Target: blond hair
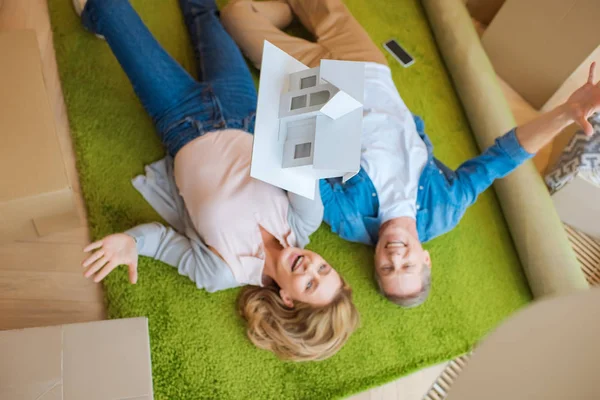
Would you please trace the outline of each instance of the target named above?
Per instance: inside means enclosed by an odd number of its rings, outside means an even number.
[[[420,291],[415,294],[407,296],[399,296],[388,294],[383,290],[382,283],[377,271],[375,271],[375,278],[379,288],[380,293],[390,301],[399,306],[405,308],[414,308],[424,303],[427,299],[429,295],[431,287],[431,269],[429,265],[424,265],[421,275],[422,281],[422,286]]]
[[[352,301],[352,293],[350,288],[344,281],[335,298],[328,304],[323,306],[316,306],[306,303],[295,301],[292,308],[285,305],[279,294],[279,288],[275,285],[265,287],[247,286],[242,290],[238,302],[240,314],[247,322],[247,334],[250,340],[259,348],[271,351],[283,360],[302,361],[324,360],[338,352],[359,324],[359,314]]]

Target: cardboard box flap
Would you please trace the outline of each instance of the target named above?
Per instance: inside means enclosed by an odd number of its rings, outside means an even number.
[[[600,43],[600,36],[597,32],[597,27],[600,16],[600,7],[597,0],[507,0],[483,35],[482,43],[497,73],[513,88],[535,107],[540,109],[566,80]]]
[[[66,325],[53,327],[6,331],[0,331],[0,352],[2,359],[0,366],[0,399],[71,400],[141,399],[149,400],[153,398],[147,318],[132,318],[125,319]]]
[[[0,134],[3,142],[0,148],[0,180],[3,189],[0,193],[0,202],[41,193],[59,191],[69,186],[55,129],[54,120],[46,92],[35,31],[11,31],[0,33],[0,53],[2,57],[0,64]]]
[[[63,326],[63,350],[64,354],[63,367],[65,400],[76,399],[96,400],[113,399],[127,399],[151,395],[151,369],[147,321],[144,317],[134,319],[112,320],[97,323],[74,324]]]
[[[600,188],[583,179],[579,176],[575,176],[571,181],[558,191],[552,195],[552,199],[559,215],[562,221],[570,226],[595,238],[600,240],[600,224],[597,223],[600,219],[600,203],[598,200],[600,197]]]
[[[57,398],[62,400],[62,327],[35,328],[0,332],[0,352],[2,360],[0,364],[0,399],[32,399],[47,400],[56,398],[56,393],[61,395]]]

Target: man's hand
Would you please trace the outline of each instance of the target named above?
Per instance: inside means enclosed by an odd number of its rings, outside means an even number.
[[[594,132],[592,126],[587,119],[600,110],[600,81],[595,83],[595,70],[596,64],[595,62],[591,64],[589,72],[588,81],[581,87],[574,92],[569,98],[567,102],[571,109],[571,117],[584,131],[586,135],[591,136]]]
[[[129,279],[132,284],[137,283],[137,269],[138,257],[135,239],[126,234],[120,233],[107,236],[100,240],[87,246],[83,252],[94,252],[83,261],[82,265],[86,270],[83,275],[87,278],[94,276],[94,282],[99,282],[103,279],[115,268],[120,265],[127,265],[129,270]]]
[[[516,133],[517,138],[522,147],[528,152],[532,154],[536,153],[558,135],[561,131],[574,122],[580,125],[586,135],[591,136],[593,133],[593,127],[587,119],[600,110],[600,81],[594,84],[595,66],[594,62],[590,67],[589,74],[587,82],[573,93],[566,102],[553,110],[543,114],[531,121],[517,128]]]

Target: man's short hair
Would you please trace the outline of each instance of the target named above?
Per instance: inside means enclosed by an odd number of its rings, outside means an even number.
[[[431,269],[429,265],[424,265],[421,275],[422,281],[422,288],[418,293],[407,296],[399,296],[387,294],[383,289],[381,280],[376,270],[375,271],[375,277],[381,294],[396,305],[405,308],[414,308],[424,303],[428,298],[431,286]]]

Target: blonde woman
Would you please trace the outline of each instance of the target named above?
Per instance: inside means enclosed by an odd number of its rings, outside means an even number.
[[[323,208],[320,197],[310,201],[249,177],[249,171],[256,100],[256,93],[250,73],[236,45],[222,27],[214,0],[179,0],[198,62],[200,82],[196,81],[160,47],[127,0],[74,0],[75,7],[85,27],[105,39],[130,80],[139,99],[154,121],[159,135],[170,157],[149,166],[147,176],[134,179],[134,185],[154,207],[175,229],[155,223],[141,225],[122,233],[110,235],[88,246],[85,251],[91,253],[83,262],[85,276],[99,282],[119,265],[128,265],[131,284],[137,281],[137,260],[139,255],[148,256],[176,267],[180,274],[188,276],[200,288],[211,292],[247,285],[239,299],[239,308],[248,325],[248,336],[256,346],[273,352],[281,358],[298,361],[326,359],[338,351],[358,325],[358,315],[351,299],[351,290],[336,271],[319,254],[303,249],[310,236],[322,224]]]

